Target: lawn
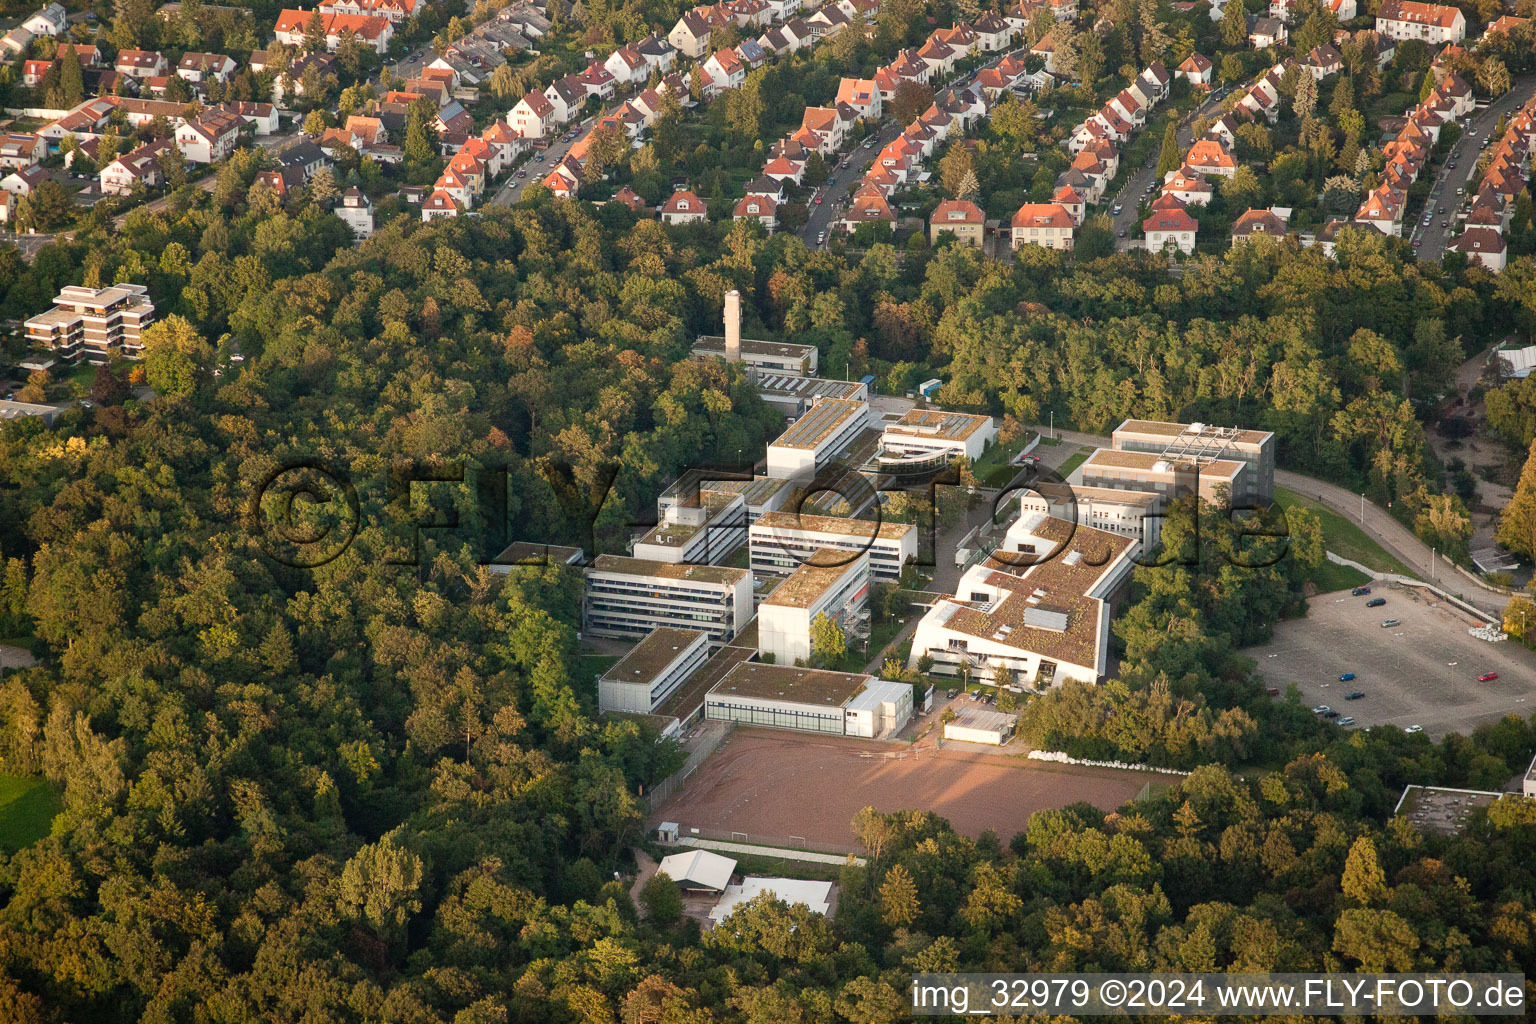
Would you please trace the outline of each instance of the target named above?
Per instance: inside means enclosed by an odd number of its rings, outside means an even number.
[[[1310,510],[1319,517],[1327,550],[1378,571],[1413,576],[1417,575],[1391,555],[1346,517],[1294,492],[1276,486],[1275,491],[1276,502],[1283,508],[1302,507]]]
[[[1094,449],[1090,448],[1083,448],[1064,462],[1057,470],[1061,477],[1065,478],[1083,463],[1092,453]]]
[[[577,682],[582,688],[591,687],[594,692],[596,688],[596,680],[621,659],[617,656],[588,654],[578,655],[578,678]]]
[[[1036,435],[1031,431],[1025,431],[1020,437],[1008,442],[995,444],[985,451],[972,469],[978,481],[990,486],[1005,486],[1019,470],[1011,465],[1011,459]]]
[[[5,775],[0,775],[0,851],[11,853],[24,847],[49,834],[51,824],[54,818],[62,809],[61,801],[53,789],[45,780]]]
[[[843,866],[765,855],[734,853],[730,855],[736,859],[738,873],[769,877],[777,877],[824,881],[839,881]]]

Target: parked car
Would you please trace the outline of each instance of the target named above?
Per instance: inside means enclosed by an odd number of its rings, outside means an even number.
[[[1339,675],[1339,681],[1345,682],[1352,681],[1356,678],[1356,674],[1352,672],[1347,672]]]
[[[1393,618],[1392,618],[1381,621],[1381,628],[1391,628],[1400,625],[1400,620]]]
[[[1331,710],[1328,705],[1318,705],[1312,709],[1313,712],[1320,715],[1325,714]]]
[[[1367,695],[1362,691],[1355,690],[1346,696],[1346,700],[1355,701],[1363,698]]]
[[[1371,588],[1368,586],[1361,586],[1359,587],[1355,587],[1351,592],[1351,596],[1359,596],[1371,594]]]
[[[1407,734],[1415,734],[1422,733],[1422,726],[1418,725],[1411,725],[1404,730]]]
[[[1123,208],[1122,204],[1116,203],[1112,208],[1112,214],[1117,216],[1121,213]]]
[[[1366,607],[1370,608],[1383,606],[1387,603],[1385,599],[1386,598],[1378,597],[1367,602]]]
[[[1123,238],[1127,237],[1127,229],[1121,229],[1118,233],[1118,237]]]
[[[1492,672],[1490,673],[1484,673],[1478,677],[1478,681],[1483,682],[1493,681],[1499,678],[1498,672]]]
[[[1341,718],[1340,712],[1331,709],[1323,714],[1323,718],[1332,720]]]
[[[1266,690],[1267,694],[1271,696],[1277,696],[1281,693],[1278,687],[1268,687]]]
[[[1342,717],[1337,720],[1337,724],[1341,726],[1352,726],[1356,724],[1356,720],[1352,717],[1346,717]]]

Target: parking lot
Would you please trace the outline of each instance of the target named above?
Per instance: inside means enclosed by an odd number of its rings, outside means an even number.
[[[1491,643],[1468,634],[1479,621],[1425,590],[1392,584],[1373,586],[1372,597],[1385,597],[1386,606],[1366,608],[1367,597],[1351,597],[1347,591],[1312,598],[1307,618],[1280,623],[1270,644],[1245,650],[1269,685],[1284,690],[1295,682],[1307,707],[1325,704],[1358,721],[1358,728],[1385,723],[1405,728],[1416,725],[1434,739],[1451,732],[1468,732],[1479,723],[1495,721],[1511,711],[1527,718],[1536,710],[1536,655],[1513,641]],[[1479,675],[1498,672],[1496,681],[1478,682]],[[1362,690],[1366,697],[1349,702],[1347,694]],[[1355,680],[1341,683],[1339,675],[1353,671]],[[1397,626],[1383,628],[1382,621],[1399,619]]]

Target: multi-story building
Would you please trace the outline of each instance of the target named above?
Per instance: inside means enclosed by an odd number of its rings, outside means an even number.
[[[1021,491],[1019,500],[1021,520],[1026,520],[1033,514],[1045,514],[1095,529],[1136,539],[1144,551],[1152,550],[1160,542],[1162,518],[1155,514],[1159,504],[1158,496],[1150,492],[1041,482],[1034,485],[1033,489]]]
[[[1233,493],[1233,503],[1269,503],[1273,498],[1276,446],[1275,436],[1269,432],[1196,423],[1189,424],[1127,419],[1114,430],[1111,437],[1112,448],[1119,451],[1152,453],[1171,461],[1190,459],[1208,462],[1218,460],[1241,462],[1248,468],[1241,481],[1242,489]]]
[[[912,685],[889,682],[864,674],[835,672],[778,664],[746,662],[736,665],[706,696],[704,712],[707,719],[814,733],[882,738],[898,732],[912,717]]]
[[[709,654],[708,635],[703,630],[660,627],[650,633],[598,679],[599,711],[622,711],[649,714],[705,663]]]
[[[809,663],[813,654],[811,627],[818,617],[824,614],[847,632],[861,632],[868,623],[867,603],[870,578],[870,560],[867,552],[826,548],[815,552],[798,566],[758,607],[759,655],[774,657],[781,664]]]
[[[1382,0],[1377,12],[1375,24],[1377,32],[1396,40],[1417,39],[1431,45],[1459,42],[1465,38],[1466,20],[1462,11],[1455,7],[1404,0]]]
[[[56,306],[51,310],[28,319],[25,326],[28,340],[32,345],[48,349],[61,361],[77,362],[82,356],[95,365],[105,363],[114,355],[138,359],[142,352],[141,332],[153,322],[155,308],[144,285],[124,283],[101,289],[66,285],[55,299]]]
[[[766,464],[768,476],[779,478],[807,478],[839,456],[868,429],[869,405],[867,401],[829,399],[817,402],[776,440],[768,446]]]
[[[1192,458],[1167,458],[1150,452],[1097,449],[1068,478],[1087,486],[1148,493],[1156,496],[1153,511],[1161,514],[1175,500],[1194,493],[1211,504],[1226,504],[1226,496],[1247,492],[1247,466],[1240,461],[1221,459],[1198,461]]]
[[[941,599],[925,614],[914,635],[909,664],[914,667],[923,656],[933,659],[932,673],[994,682],[998,668],[1011,670],[1016,685],[1042,690],[1073,679],[1096,684],[1106,673],[1112,609],[1129,577],[1140,545],[1135,539],[1093,529],[1035,512],[1010,530],[1008,547],[965,571],[952,598]]]
[[[953,458],[964,456],[974,463],[995,439],[997,432],[992,416],[915,408],[905,413],[901,418],[884,426],[881,440],[882,452],[898,456],[938,454]]]
[[[639,639],[661,625],[705,631],[713,644],[728,641],[753,617],[752,576],[748,570],[716,566],[669,563],[612,555],[599,555],[586,570],[587,583],[584,604],[584,630],[597,635]]]
[[[896,582],[899,578],[903,567],[917,556],[917,528],[910,524],[788,512],[770,512],[761,517],[749,528],[750,566],[755,575],[784,576],[792,573],[824,548],[850,555],[867,551],[871,576],[877,581]]]
[[[700,491],[694,500],[675,500],[661,504],[661,521],[636,540],[632,552],[636,558],[675,563],[706,564],[723,560],[747,540],[747,516],[744,498],[739,494],[715,491]]]

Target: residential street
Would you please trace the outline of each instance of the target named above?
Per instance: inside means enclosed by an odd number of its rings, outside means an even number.
[[[594,128],[601,114],[580,123],[580,129],[576,137],[566,142],[564,134],[547,149],[535,152],[535,157],[518,168],[527,172],[527,177],[519,178],[515,169],[490,202],[501,205],[510,205],[519,201],[526,183],[541,181],[576,143],[587,136]],[[537,159],[543,157],[542,163]]]
[[[1525,76],[1515,80],[1510,91],[1484,109],[1473,114],[1471,129],[1466,131],[1436,177],[1425,209],[1434,211],[1430,225],[1425,227],[1421,218],[1406,227],[1407,238],[1420,243],[1418,254],[1420,261],[1439,262],[1454,233],[1458,213],[1466,197],[1455,195],[1456,188],[1466,188],[1476,168],[1483,139],[1491,137],[1501,114],[1509,113],[1527,100],[1536,90],[1536,76]],[[1490,138],[1490,144],[1498,139]]]
[[[1125,250],[1142,247],[1142,240],[1133,237],[1134,231],[1139,225],[1139,207],[1156,175],[1156,158],[1151,167],[1143,165],[1135,169],[1114,198],[1098,205],[1112,208],[1117,204],[1121,206],[1121,212],[1113,217],[1113,229],[1116,236],[1118,249]],[[1221,101],[1228,90],[1218,87],[1207,100],[1181,122],[1177,134],[1177,140],[1183,151],[1194,143],[1192,128],[1194,121],[1219,109]],[[1126,237],[1120,237],[1122,231]]]

